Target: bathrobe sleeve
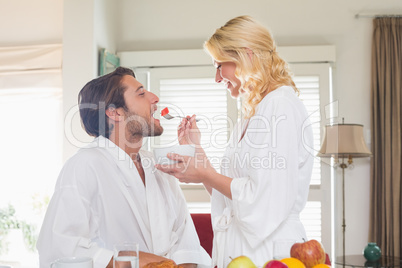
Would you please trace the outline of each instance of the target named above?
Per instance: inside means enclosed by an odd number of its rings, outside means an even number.
[[[60,173],[54,194],[50,203],[42,226],[37,245],[40,259],[40,267],[50,267],[50,263],[62,256],[88,256],[93,258],[94,267],[106,267],[113,255],[112,251],[101,247],[96,241],[96,235],[92,230],[97,229],[89,227],[98,224],[91,210],[90,199],[95,198],[95,194],[97,189],[95,166],[91,163],[87,163],[83,157],[72,157],[66,164]]]
[[[298,111],[290,101],[282,97],[275,97],[267,100],[262,101],[256,114],[250,121],[246,134],[242,141],[242,155],[245,159],[239,159],[239,163],[248,175],[244,177],[234,178],[231,184],[234,216],[239,228],[251,247],[256,247],[269,236],[293,213],[293,209],[301,191],[307,192],[303,196],[308,193],[308,185],[302,189],[299,185],[299,155],[301,137],[299,127]]]

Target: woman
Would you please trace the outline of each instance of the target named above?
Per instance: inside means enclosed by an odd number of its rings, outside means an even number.
[[[214,33],[204,46],[213,59],[216,70],[216,82],[225,84],[233,97],[242,99],[244,119],[234,129],[221,164],[221,174],[217,173],[207,160],[202,148],[198,145],[196,157],[192,158],[170,154],[170,158],[180,161],[180,165],[156,166],[160,170],[174,175],[182,182],[203,183],[212,195],[212,219],[214,234],[213,264],[219,267],[226,267],[232,258],[242,255],[248,256],[258,267],[273,258],[273,243],[277,240],[290,239],[298,242],[306,238],[305,230],[299,218],[299,214],[306,204],[314,156],[310,150],[313,146],[312,130],[308,120],[308,115],[304,106],[298,97],[298,92],[285,61],[279,57],[273,40],[268,30],[248,16],[240,16],[229,21]],[[179,136],[184,144],[189,141],[199,145],[200,136],[195,121],[195,115],[182,121],[179,130]]]

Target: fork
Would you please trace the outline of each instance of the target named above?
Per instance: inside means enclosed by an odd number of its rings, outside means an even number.
[[[170,120],[176,118],[185,118],[187,117],[177,116],[173,116],[169,114],[169,111],[167,107],[165,108],[161,111],[161,116],[168,120]],[[196,119],[196,122],[199,122],[200,120],[201,119]]]

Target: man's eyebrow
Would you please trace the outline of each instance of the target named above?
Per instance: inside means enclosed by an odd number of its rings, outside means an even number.
[[[145,87],[141,86],[137,88],[135,92],[138,92],[139,90],[144,88]]]

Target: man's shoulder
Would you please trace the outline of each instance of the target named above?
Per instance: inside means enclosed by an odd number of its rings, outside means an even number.
[[[107,158],[107,154],[106,152],[102,152],[102,148],[96,147],[93,147],[89,148],[82,148],[77,151],[74,155],[67,160],[66,165],[67,166],[72,166],[70,165],[79,166],[91,166],[91,164],[104,164],[111,161]]]
[[[94,158],[96,159],[101,153],[98,147],[83,147],[85,148],[81,148],[69,159],[90,159]]]
[[[59,175],[59,185],[76,185],[89,185],[87,184],[95,185],[99,178],[113,169],[113,161],[106,156],[102,151],[96,148],[85,148],[78,151],[70,158],[66,162],[63,167]]]

